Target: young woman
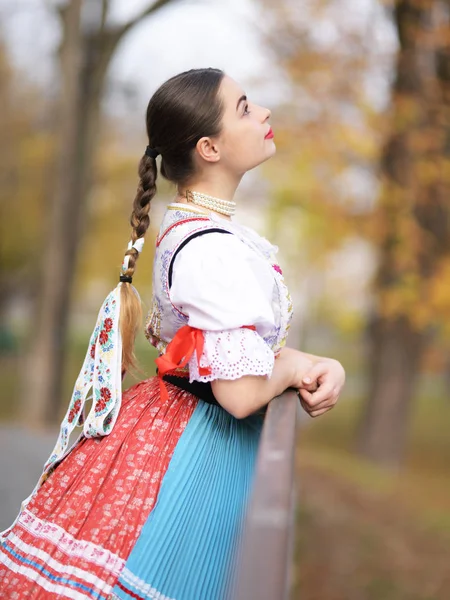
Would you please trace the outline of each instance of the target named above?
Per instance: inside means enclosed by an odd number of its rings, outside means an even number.
[[[346,378],[340,362],[306,354],[285,346],[292,313],[291,300],[275,255],[277,248],[255,232],[233,220],[235,191],[244,173],[270,158],[275,152],[269,110],[249,101],[238,83],[216,68],[189,70],[166,81],[151,98],[147,112],[148,145],[139,165],[140,180],[131,217],[132,232],[119,283],[103,303],[56,446],[33,493],[23,504],[17,521],[4,533],[0,551],[0,597],[11,599],[93,598],[98,599],[221,600],[227,597],[243,521],[266,404],[290,386],[299,389],[303,407],[314,417],[334,406]],[[150,203],[156,192],[158,154],[161,174],[177,186],[177,195],[167,207],[157,238],[153,275],[153,301],[146,325],[147,338],[159,351],[158,374],[120,393],[122,376],[132,363],[134,338],[141,321],[140,300],[131,280],[149,223]],[[67,438],[77,424],[83,425],[83,433],[70,450]],[[85,399],[92,388],[93,402],[88,416],[83,413]]]

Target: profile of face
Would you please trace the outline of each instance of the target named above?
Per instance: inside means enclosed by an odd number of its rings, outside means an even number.
[[[223,103],[222,131],[217,137],[202,137],[197,143],[197,158],[205,166],[203,161],[217,164],[231,173],[241,176],[247,171],[261,164],[275,154],[276,148],[273,137],[266,137],[271,130],[269,119],[271,115],[271,111],[250,101],[246,96],[242,88],[234,79],[225,75],[220,85],[219,95]]]

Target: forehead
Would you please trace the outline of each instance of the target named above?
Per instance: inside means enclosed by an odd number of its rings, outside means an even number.
[[[230,77],[225,75],[221,83],[220,88],[220,94],[224,102],[225,110],[235,112],[236,110],[236,105],[240,97],[245,94],[245,92],[240,84]]]

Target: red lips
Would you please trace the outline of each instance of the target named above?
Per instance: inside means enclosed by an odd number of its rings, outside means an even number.
[[[269,132],[266,134],[265,139],[270,139],[274,137],[274,134],[272,128],[270,128]]]

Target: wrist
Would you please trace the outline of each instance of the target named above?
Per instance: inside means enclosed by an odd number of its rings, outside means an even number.
[[[313,365],[315,365],[322,362],[327,362],[328,360],[332,360],[325,357],[320,356],[311,354],[304,352],[300,352],[303,356],[311,361]]]
[[[290,387],[294,387],[294,383],[296,380],[296,372],[297,364],[298,357],[296,357],[297,351],[291,348],[285,346],[281,350],[277,357],[276,363],[274,363],[279,365],[280,370],[283,374],[283,386],[286,388]]]
[[[302,379],[310,370],[314,366],[314,362],[309,354],[303,352],[292,348],[285,347],[283,353],[279,356],[285,362],[287,366],[286,368],[289,374],[288,386],[290,387],[299,388],[302,384]]]

